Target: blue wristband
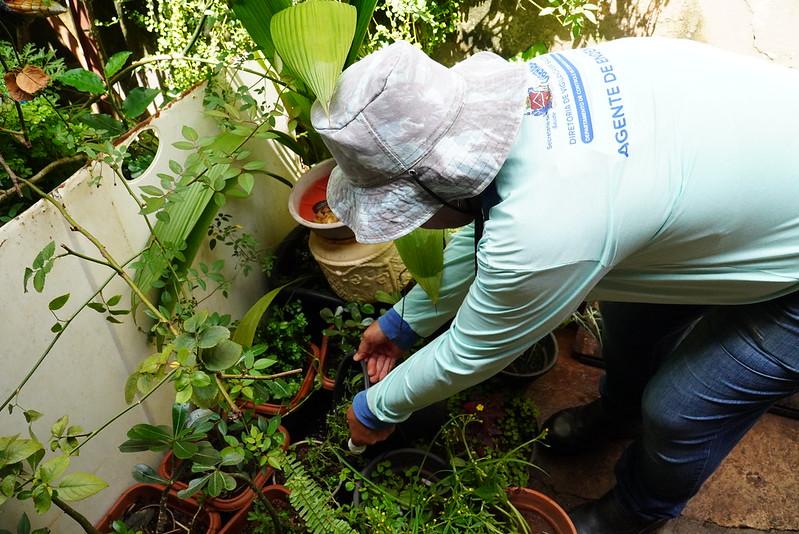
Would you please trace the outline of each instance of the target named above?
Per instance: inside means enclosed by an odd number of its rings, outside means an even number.
[[[412,329],[408,323],[403,319],[397,311],[392,308],[378,319],[379,325],[385,336],[405,351],[415,344],[419,337]]]
[[[360,423],[372,430],[378,430],[392,426],[392,423],[383,422],[373,415],[368,405],[366,391],[360,391],[354,398],[352,404],[354,414]]]

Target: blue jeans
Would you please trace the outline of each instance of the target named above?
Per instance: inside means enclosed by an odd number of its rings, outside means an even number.
[[[616,495],[628,509],[647,519],[678,517],[687,502],[762,414],[775,402],[799,391],[799,291],[774,300],[744,306],[682,306],[618,303],[604,303],[601,307],[604,330],[603,356],[606,363],[606,373],[600,385],[604,405],[610,412],[623,416],[642,416],[642,435],[628,447],[616,467]]]

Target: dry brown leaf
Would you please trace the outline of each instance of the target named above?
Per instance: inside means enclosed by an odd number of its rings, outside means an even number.
[[[16,13],[32,16],[41,16],[46,17],[61,14],[67,12],[67,8],[54,0],[5,0],[5,7],[9,10]]]
[[[19,88],[16,79],[19,71],[11,71],[6,73],[5,73],[3,78],[10,97],[15,101],[20,102],[30,101],[35,97]]]
[[[41,68],[31,65],[27,65],[16,75],[16,85],[23,91],[30,94],[34,94],[42,90],[49,84],[50,78]]]

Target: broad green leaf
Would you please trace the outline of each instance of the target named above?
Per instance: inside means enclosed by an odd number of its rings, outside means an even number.
[[[51,301],[48,306],[51,311],[54,311],[58,310],[64,306],[70,297],[70,293],[68,293],[55,298]]]
[[[31,529],[31,525],[27,513],[23,513],[19,520],[17,524],[17,534],[29,534]]]
[[[168,485],[169,481],[160,476],[154,468],[146,464],[136,464],[133,468],[132,475],[135,480],[142,483],[154,483]]]
[[[248,347],[252,346],[255,333],[263,315],[279,292],[285,286],[281,286],[270,291],[259,299],[244,315],[232,337],[233,341],[243,346]]]
[[[355,6],[357,10],[357,21],[354,35],[345,65],[346,67],[358,60],[358,54],[372,18],[377,1],[375,0],[352,0],[351,4]]]
[[[0,467],[19,462],[28,458],[43,448],[41,443],[32,439],[20,439],[16,437],[9,437],[5,438],[0,438]]]
[[[35,486],[34,486],[31,492],[31,497],[33,501],[36,512],[40,514],[46,512],[51,508],[52,496],[49,489],[46,484],[40,484]]]
[[[230,0],[229,4],[238,19],[261,50],[268,61],[272,62],[275,50],[270,30],[270,22],[274,14],[293,5],[291,0]]]
[[[221,460],[220,465],[227,466],[232,466],[237,465],[243,461],[244,461],[244,456],[239,452],[231,448],[227,448],[221,452]]]
[[[205,353],[202,358],[206,369],[210,371],[222,371],[231,367],[237,363],[241,357],[242,349],[241,345],[233,341],[225,339],[219,342],[220,343]]]
[[[62,475],[69,465],[70,461],[68,456],[57,456],[44,462],[38,467],[37,472],[39,479],[46,483],[51,483]]]
[[[57,486],[58,497],[66,501],[74,501],[81,500],[95,494],[103,489],[107,487],[107,483],[95,475],[90,473],[80,472],[74,472],[65,476]]]
[[[217,346],[221,341],[230,338],[230,333],[228,329],[222,326],[212,326],[205,329],[199,335],[197,343],[198,347],[208,349]]]
[[[159,93],[159,90],[155,89],[137,87],[130,91],[122,105],[122,110],[125,116],[131,119],[135,119],[142,114]]]
[[[23,414],[26,420],[26,422],[30,423],[35,421],[41,418],[44,414],[35,410],[27,410],[23,412]]]
[[[148,424],[136,424],[127,433],[128,438],[133,439],[144,440],[152,442],[153,444],[170,443],[172,439],[172,434],[169,428],[163,425],[156,426]]]
[[[172,407],[172,428],[173,436],[177,437],[187,426],[190,413],[190,406],[186,403],[174,403]]]
[[[270,25],[273,42],[278,53],[288,67],[308,85],[326,112],[336,84],[345,63],[355,34],[357,11],[354,6],[330,0],[317,0],[298,4],[281,11],[273,16]]]
[[[194,142],[198,140],[199,136],[196,130],[185,124],[182,128],[182,134],[184,138],[190,141]]]
[[[188,485],[186,489],[177,492],[177,496],[182,499],[190,497],[202,489],[208,481],[211,475],[206,475],[201,477],[191,480]]]
[[[197,453],[198,449],[198,445],[189,441],[179,440],[174,443],[172,447],[175,457],[182,460],[189,459],[193,457]]]
[[[434,305],[438,302],[443,266],[444,235],[443,230],[435,230],[419,228],[409,234],[398,239],[394,242],[400,256],[408,270],[417,282],[425,291]]]
[[[116,53],[110,57],[105,67],[104,71],[107,78],[111,78],[124,66],[132,52],[128,51],[122,51]]]
[[[69,69],[55,78],[60,82],[72,87],[80,91],[95,94],[101,94],[106,91],[106,87],[101,77],[97,74],[81,68]]]

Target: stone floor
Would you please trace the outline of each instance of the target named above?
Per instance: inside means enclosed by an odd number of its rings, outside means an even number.
[[[660,532],[666,534],[742,534],[799,532],[799,420],[767,414],[752,429],[691,501],[681,517],[667,524]],[[598,497],[614,484],[613,467],[625,444],[614,443],[602,450],[576,457],[560,457],[541,451],[536,462],[545,472],[535,484],[569,508],[585,500]],[[571,356],[571,332],[559,332],[558,337],[560,351],[558,363],[554,369],[531,385],[528,392],[541,409],[541,422],[558,409],[590,401],[597,396],[597,382],[602,370],[579,362]]]

